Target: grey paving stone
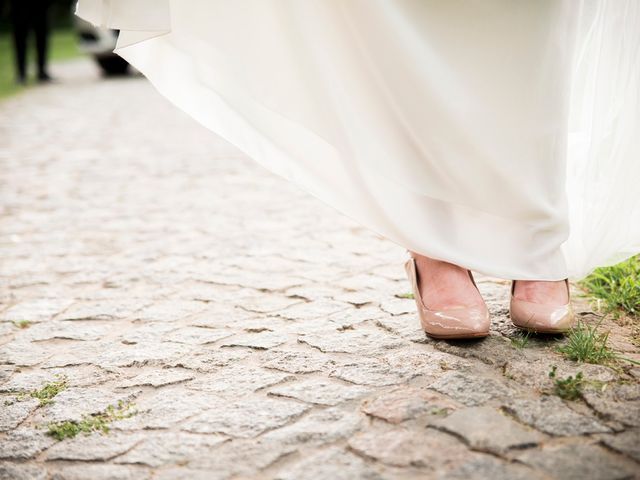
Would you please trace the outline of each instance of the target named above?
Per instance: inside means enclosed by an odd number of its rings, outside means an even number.
[[[243,348],[221,348],[223,349],[207,350],[204,349],[197,352],[191,352],[185,355],[166,362],[167,366],[176,367],[181,367],[206,373],[220,370],[220,367],[224,367],[249,357],[253,352]]]
[[[297,447],[284,445],[273,440],[256,439],[248,440],[240,440],[236,439],[225,443],[216,448],[215,454],[202,456],[189,462],[188,466],[196,471],[206,471],[209,476],[205,478],[213,480],[235,478],[255,478],[261,472],[281,459],[295,452]]]
[[[170,465],[183,465],[193,459],[212,454],[217,446],[226,441],[228,437],[212,434],[205,435],[182,432],[150,432],[145,434],[137,445],[124,454],[115,459],[115,463],[128,464],[139,464],[151,467],[158,467]]]
[[[47,470],[41,466],[32,464],[16,463],[4,461],[0,461],[0,480],[45,480],[47,477]]]
[[[545,438],[539,432],[523,427],[493,407],[484,406],[461,409],[453,412],[445,418],[435,420],[431,422],[433,426],[463,438],[468,445],[475,450],[485,451],[498,454],[504,454],[510,449],[536,446]]]
[[[336,406],[318,411],[310,412],[294,423],[268,432],[261,437],[267,440],[274,439],[284,444],[299,445],[318,445],[347,438],[364,426],[364,418],[348,409],[343,409]]]
[[[72,387],[61,391],[54,397],[55,401],[39,409],[37,413],[37,418],[47,422],[74,421],[81,421],[84,415],[88,415],[103,412],[111,405],[116,406],[120,401],[125,403],[134,401],[139,392],[135,391],[130,391],[119,393],[115,393],[111,390],[100,387]]]
[[[471,358],[476,359],[493,366],[502,367],[509,361],[522,355],[510,344],[509,340],[500,335],[491,334],[487,337],[479,341],[459,342],[453,342],[441,341],[435,342],[434,347],[444,352],[466,358]]]
[[[309,406],[296,402],[284,400],[260,397],[249,397],[232,402],[228,401],[221,401],[209,405],[207,409],[182,425],[182,430],[197,433],[217,433],[226,434],[233,437],[244,438],[255,437],[261,433],[284,425],[308,410]]]
[[[352,385],[346,385],[339,382],[322,378],[308,378],[295,382],[291,382],[278,386],[269,389],[269,395],[294,398],[309,403],[324,405],[333,405],[363,397],[371,391],[363,387]]]
[[[304,284],[307,280],[290,275],[280,275],[273,272],[268,276],[263,273],[229,269],[222,273],[215,273],[213,272],[207,273],[203,279],[225,285],[234,285],[253,288],[258,290],[281,293],[289,288]]]
[[[5,437],[0,438],[0,458],[4,459],[21,460],[32,458],[56,442],[52,437],[46,435],[44,431],[26,427],[21,427],[7,433]]]
[[[12,306],[0,314],[0,319],[6,321],[20,321],[25,320],[31,322],[40,322],[49,320],[55,315],[60,313],[70,306],[73,302],[67,299],[45,298],[25,300]]]
[[[377,307],[368,305],[363,307],[350,309],[337,312],[327,317],[328,325],[329,328],[346,329],[350,329],[356,326],[364,323],[373,324],[377,322],[380,318],[386,318],[388,315]],[[312,333],[311,331],[309,332],[299,332],[302,333]]]
[[[119,340],[126,345],[143,344],[153,343],[160,344],[166,335],[176,331],[179,329],[179,325],[177,325],[173,322],[166,322],[146,321],[144,322],[137,322],[132,327],[125,330],[118,336]]]
[[[636,429],[632,429],[613,435],[604,435],[601,437],[602,441],[606,446],[632,458],[639,462],[640,462],[640,430]]]
[[[213,472],[208,470],[200,470],[184,467],[172,467],[170,468],[163,469],[154,474],[154,480],[182,480],[186,479],[193,480],[218,480],[228,478],[230,475],[223,472],[222,473],[217,471]]]
[[[0,337],[13,335],[20,328],[19,325],[12,322],[6,321],[0,321]]]
[[[376,320],[377,325],[393,334],[401,337],[416,343],[431,343],[432,341],[421,328],[419,321],[416,317],[415,312],[404,315],[388,316],[382,317]]]
[[[177,370],[160,368],[144,372],[126,379],[118,382],[118,387],[121,388],[147,386],[157,387],[184,382],[195,378],[194,374],[178,368]]]
[[[305,373],[320,372],[337,362],[328,355],[313,351],[295,350],[270,350],[263,358],[262,367],[274,369],[296,374]]]
[[[11,365],[0,365],[0,386],[4,383],[18,370],[15,366]]]
[[[157,342],[153,341],[147,343],[143,342],[132,344],[121,344],[118,349],[111,349],[103,352],[93,360],[98,365],[104,368],[140,366],[150,365],[159,366],[169,365],[173,361],[191,351],[191,346],[169,342]]]
[[[74,367],[42,369],[21,372],[17,372],[10,380],[0,386],[0,392],[30,392],[39,390],[54,382],[59,382],[64,381],[68,387],[86,386],[103,383],[114,378],[115,374],[93,366]]]
[[[414,321],[419,321],[417,317],[415,300],[411,299],[398,298],[394,297],[394,298],[387,299],[380,304],[380,308],[384,311],[394,316],[397,316],[405,314],[414,314]]]
[[[120,465],[102,464],[79,464],[62,466],[51,476],[51,480],[147,480],[151,478],[151,472],[145,468]]]
[[[550,478],[546,475],[535,471],[525,466],[506,462],[489,455],[481,455],[471,456],[458,465],[454,465],[449,469],[440,470],[435,477],[438,480],[485,480],[489,479],[494,480],[545,480]]]
[[[145,307],[148,303],[139,299],[117,298],[119,299],[110,299],[76,302],[56,317],[59,320],[73,321],[116,320],[122,320],[128,318],[132,318],[135,312]]]
[[[61,321],[47,321],[35,324],[27,329],[22,330],[18,335],[25,340],[32,341],[40,341],[57,339],[78,340],[98,340],[107,334],[111,328],[107,325],[95,325],[94,322],[73,322],[73,323]]]
[[[637,384],[633,384],[631,389],[625,389],[624,387],[614,386],[604,391],[588,390],[584,392],[583,397],[587,404],[597,412],[601,418],[618,422],[624,425],[635,427],[640,427],[640,389]]]
[[[20,367],[29,367],[37,365],[43,362],[53,355],[51,349],[47,348],[40,344],[26,340],[15,340],[7,344],[4,344],[0,350],[0,363],[14,365]]]
[[[309,345],[316,348],[325,353],[330,352],[347,353],[369,355],[382,355],[391,349],[398,348],[406,344],[402,341],[397,339],[381,331],[370,329],[359,328],[355,330],[334,331],[328,330],[323,334],[316,334],[302,335],[298,337],[298,341]]]
[[[576,364],[573,362],[563,362],[545,352],[541,352],[535,356],[529,355],[524,358],[515,358],[508,361],[503,369],[506,376],[519,384],[537,389],[539,391],[552,391],[554,382],[549,376],[549,374],[553,367],[556,366],[556,378],[565,378],[569,376],[575,377],[578,372],[582,372],[584,378],[590,381],[606,382],[610,382],[617,379],[617,375],[612,369],[605,366],[588,364]]]
[[[442,373],[442,363],[447,363],[447,369],[454,366],[461,367],[464,363],[455,357],[439,352],[409,348],[397,348],[383,355],[370,358],[357,358],[348,362],[342,362],[331,371],[330,375],[356,384],[376,386],[380,387],[404,383],[418,376],[434,378]]]
[[[396,424],[425,415],[444,415],[460,407],[458,403],[440,394],[428,390],[407,386],[402,386],[389,391],[378,393],[374,396],[365,400],[362,404],[361,410],[368,415],[385,420],[390,423]]]
[[[362,290],[352,291],[348,290],[336,295],[331,298],[336,301],[350,304],[357,307],[362,311],[362,307],[368,304],[375,304],[379,303],[379,297],[375,290],[368,289],[366,290]],[[379,316],[380,311],[375,309],[370,309],[373,311],[377,311]]]
[[[322,301],[309,302],[301,303],[297,303],[282,310],[273,313],[277,315],[292,320],[305,320],[324,319],[339,312],[345,312],[348,310],[353,309],[353,306],[343,302],[328,300],[324,300]]]
[[[196,415],[204,410],[214,401],[219,400],[217,396],[189,390],[178,385],[161,388],[152,395],[143,397],[135,402],[135,409],[139,413],[128,418],[112,422],[114,428],[126,430],[155,429],[168,429],[188,418]]]
[[[298,480],[302,478],[306,480],[322,480],[326,479],[339,480],[381,480],[385,478],[375,466],[367,464],[364,460],[350,453],[334,447],[302,457],[300,461],[283,468],[274,475],[274,480]]]
[[[395,368],[382,358],[361,358],[347,363],[343,363],[335,367],[329,375],[355,384],[381,387],[403,383],[419,375],[421,371],[407,367]]]
[[[583,415],[571,409],[560,398],[553,396],[543,396],[535,399],[516,399],[505,404],[506,411],[512,414],[522,422],[549,434],[559,436],[572,436],[596,433],[609,432],[611,429],[594,418]]]
[[[303,299],[291,296],[287,296],[271,292],[267,294],[261,295],[254,294],[250,296],[244,296],[241,301],[240,305],[245,310],[257,313],[270,313],[277,312],[301,303],[305,303]],[[254,259],[252,259],[252,263],[256,263]]]
[[[203,345],[216,342],[224,338],[230,337],[234,332],[230,330],[226,330],[192,326],[190,327],[182,327],[167,334],[162,338],[166,341],[196,345]]]
[[[433,469],[442,468],[446,465],[458,463],[470,454],[464,444],[452,436],[433,429],[423,429],[409,428],[403,425],[394,426],[374,427],[353,436],[348,442],[349,448],[367,458],[371,458],[388,465],[400,467],[416,467]]]
[[[184,301],[168,300],[164,301],[156,301],[136,312],[135,318],[145,320],[151,320],[155,322],[162,321],[166,321],[171,322],[181,320],[195,314],[202,312],[206,307],[205,302],[195,301]]]
[[[266,331],[262,332],[240,334],[224,340],[221,344],[221,346],[232,347],[246,347],[261,350],[265,350],[285,343],[289,338],[288,334],[281,332],[277,332]]]
[[[186,388],[217,394],[216,395],[234,398],[254,392],[260,389],[274,385],[287,380],[293,379],[294,376],[286,373],[266,369],[258,367],[236,364],[229,366],[214,373],[209,374],[189,383]]]
[[[487,377],[470,372],[449,371],[428,386],[433,389],[448,396],[461,403],[468,406],[474,406],[483,404],[493,399],[502,398],[510,398],[515,392],[503,383],[491,377]]]
[[[405,293],[407,284],[403,285],[399,285],[398,283],[387,278],[374,275],[369,272],[365,273],[361,273],[350,276],[341,276],[335,284],[337,286],[347,290],[352,290],[356,291],[367,288],[375,290],[384,294],[390,294],[390,296],[395,298],[395,293]],[[405,303],[409,304],[412,302],[407,302]]]
[[[602,479],[613,480],[632,479],[638,474],[637,464],[625,461],[620,457],[609,453],[599,446],[584,444],[569,444],[554,447],[550,446],[539,450],[529,450],[517,456],[518,460],[533,467],[541,470],[553,478],[565,480],[598,480]]]
[[[18,399],[14,396],[8,395],[2,395],[0,398],[0,431],[7,431],[16,427],[24,421],[39,405],[39,400],[29,397]]]
[[[48,460],[106,461],[125,453],[131,449],[141,441],[141,435],[114,431],[108,433],[96,432],[88,434],[81,433],[73,438],[64,440],[57,443],[47,450],[43,458]]]

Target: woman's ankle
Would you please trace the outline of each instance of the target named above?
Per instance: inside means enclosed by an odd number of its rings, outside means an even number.
[[[514,295],[515,299],[536,303],[554,305],[566,305],[569,301],[569,294],[564,280],[554,281],[519,280],[515,282]]]

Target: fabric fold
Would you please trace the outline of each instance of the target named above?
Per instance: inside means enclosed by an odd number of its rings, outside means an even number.
[[[640,4],[629,0],[541,0],[536,2],[407,0],[296,1],[287,0],[80,0],[76,13],[91,22],[121,31],[116,52],[140,70],[167,99],[273,172],[289,180],[356,221],[408,249],[498,277],[520,279],[582,278],[597,266],[612,264],[640,251],[640,196],[635,194],[640,176],[640,99]]]

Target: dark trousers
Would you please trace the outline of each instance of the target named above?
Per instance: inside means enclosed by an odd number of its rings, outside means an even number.
[[[47,61],[49,28],[48,21],[48,13],[50,0],[10,0],[11,12],[11,17],[14,39],[15,56],[18,75],[18,79],[23,82],[26,78],[27,42],[30,31],[34,30],[36,42],[38,77],[43,78],[48,76],[46,71]]]

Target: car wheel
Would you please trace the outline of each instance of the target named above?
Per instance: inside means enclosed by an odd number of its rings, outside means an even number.
[[[128,69],[129,65],[127,61],[120,57],[115,55],[109,56],[97,56],[96,59],[97,62],[103,71],[107,75],[122,75],[126,73]]]

